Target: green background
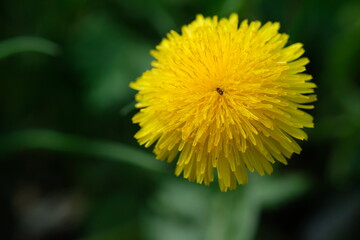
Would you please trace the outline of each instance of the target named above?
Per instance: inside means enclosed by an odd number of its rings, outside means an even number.
[[[360,49],[360,2],[356,0],[335,1],[305,0],[294,1],[266,0],[245,1],[237,0],[216,1],[172,0],[57,0],[42,1],[6,0],[0,3],[0,239],[65,239],[98,240],[127,239],[166,240],[234,240],[337,240],[358,239],[360,216],[360,73],[359,69]],[[171,29],[179,31],[182,25],[190,23],[198,13],[210,16],[228,17],[231,12],[238,13],[240,19],[281,22],[281,31],[290,34],[289,43],[302,42],[311,62],[307,67],[318,87],[316,91],[319,99],[310,113],[315,116],[315,128],[308,130],[309,140],[301,143],[303,150],[301,155],[294,155],[286,167],[276,162],[274,175],[262,177],[250,173],[250,183],[231,192],[220,193],[216,182],[210,188],[173,176],[174,165],[154,160],[151,150],[139,146],[132,137],[139,127],[131,123],[135,92],[127,86],[150,67],[151,57],[149,53]]]

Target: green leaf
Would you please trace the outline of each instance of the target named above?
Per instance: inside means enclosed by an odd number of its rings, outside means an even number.
[[[134,91],[130,89],[129,83],[137,78],[146,70],[150,68],[151,57],[149,53],[151,46],[140,37],[133,34],[132,30],[105,15],[97,14],[89,17],[83,22],[78,33],[76,34],[70,49],[72,57],[71,58],[76,69],[83,75],[82,82],[85,90],[84,99],[85,107],[89,110],[96,113],[103,112],[112,107],[117,108],[129,101],[133,98]]]

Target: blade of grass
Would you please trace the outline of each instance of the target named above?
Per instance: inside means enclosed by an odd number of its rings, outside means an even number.
[[[35,149],[56,151],[74,154],[84,155],[127,163],[148,170],[158,172],[163,172],[165,166],[158,161],[155,161],[152,155],[127,145],[109,141],[88,139],[88,138],[83,137],[70,134],[65,134],[50,130],[40,130],[34,129],[32,130],[23,130],[9,134],[0,138],[0,155],[7,154],[24,150],[31,150]]]
[[[48,40],[42,38],[36,37],[29,37],[23,36],[21,37],[17,37],[1,41],[0,44],[0,59],[7,57],[11,55],[23,52],[29,52],[27,51],[38,52],[43,53],[52,56],[56,55],[59,51],[59,46],[54,43]]]

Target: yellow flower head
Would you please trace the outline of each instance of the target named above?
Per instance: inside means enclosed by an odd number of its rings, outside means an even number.
[[[222,191],[236,188],[237,184],[245,184],[247,180],[246,168],[252,172],[256,170],[261,175],[272,173],[272,164],[277,160],[286,164],[286,158],[290,158],[293,153],[300,153],[301,149],[294,139],[306,140],[307,136],[302,127],[313,127],[313,117],[299,109],[311,109],[313,105],[303,105],[316,100],[316,96],[312,94],[316,85],[310,82],[311,76],[303,73],[309,60],[305,58],[299,58],[304,52],[302,44],[296,43],[286,47],[288,35],[278,33],[279,23],[269,22],[262,26],[258,21],[249,23],[245,19],[239,26],[237,14],[232,14],[229,19],[208,18],[198,15],[195,21],[181,29],[181,35],[172,30],[151,53],[156,60],[152,62],[152,68],[131,84],[132,88],[138,90],[136,107],[141,109],[133,118],[133,122],[140,124],[140,129],[135,136],[139,143],[148,147],[156,142],[154,150],[157,159],[173,161],[178,155],[176,175],[183,173],[184,178],[208,185],[214,180],[214,168]]]

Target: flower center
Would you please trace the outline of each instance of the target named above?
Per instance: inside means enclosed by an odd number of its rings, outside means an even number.
[[[223,95],[224,91],[220,88],[216,88],[216,91],[221,95]]]

